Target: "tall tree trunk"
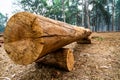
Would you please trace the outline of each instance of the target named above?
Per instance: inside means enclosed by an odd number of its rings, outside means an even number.
[[[82,0],[82,26],[84,26],[84,0]]]
[[[63,22],[66,22],[65,17],[65,7],[64,2],[66,1],[62,0],[62,7],[63,15],[62,13],[63,18]]]
[[[55,20],[57,20],[57,16],[55,14]]]
[[[95,32],[95,28],[97,28],[95,26],[96,24],[94,19],[96,18],[94,16],[92,23],[93,23],[92,26],[93,29],[91,30]],[[93,15],[95,15],[95,11],[93,10],[92,9]],[[95,4],[93,2],[93,8]],[[95,0],[93,0],[93,1],[94,1]]]
[[[112,0],[112,31],[114,31],[114,22],[115,10],[115,5],[114,7],[115,3],[115,0]]]
[[[108,21],[107,26],[107,31],[110,31],[110,26]],[[109,11],[109,0],[107,0],[107,5],[108,3],[107,8],[108,13]]]
[[[118,31],[120,31],[120,23],[119,19],[120,21],[120,16],[117,17],[118,23],[117,22],[118,26],[117,32]]]
[[[97,24],[97,20],[98,16],[96,15],[98,15],[97,11],[97,7],[95,10],[96,14],[95,23],[95,32],[97,32],[97,28],[98,28]]]
[[[85,22],[84,20],[85,26],[86,28],[90,28],[90,23],[89,19],[88,6],[88,0],[85,0]]]

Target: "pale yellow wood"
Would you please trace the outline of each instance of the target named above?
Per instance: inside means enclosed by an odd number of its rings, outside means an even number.
[[[83,27],[78,27],[71,25],[70,25],[66,23],[54,20],[38,15],[33,14],[28,12],[19,12],[11,17],[7,24],[4,34],[4,38],[5,42],[4,46],[6,51],[10,57],[14,62],[18,64],[22,64],[24,65],[29,64],[33,62],[47,54],[60,48],[70,43],[78,40],[89,36],[91,33],[92,32],[88,29],[82,28]]]

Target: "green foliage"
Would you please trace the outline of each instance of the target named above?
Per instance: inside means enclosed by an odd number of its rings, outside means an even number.
[[[81,22],[80,17],[79,13],[80,15],[80,10],[78,9],[79,1],[79,0],[50,0],[53,2],[50,2],[51,4],[52,5],[48,4],[49,0],[21,0],[17,2],[23,7],[21,8],[25,10],[23,11],[27,11],[38,14],[48,17],[50,17],[50,18],[58,20],[63,21],[64,17],[63,16],[63,10],[65,14],[65,21],[68,23],[72,24],[76,24],[80,25],[80,20]],[[71,6],[70,4],[71,1]],[[64,3],[62,2],[64,1]]]
[[[66,22],[72,24],[76,25],[80,25],[81,21],[81,17],[80,12],[81,12],[78,7],[79,6],[80,6],[79,0],[71,0],[71,6],[69,3],[67,4],[68,8],[67,6],[68,10],[66,12]]]
[[[90,23],[93,29],[95,27],[94,31],[99,31],[99,29],[104,29],[104,25],[105,27],[105,29],[110,30],[107,28],[110,28],[112,24],[113,18],[114,18],[112,13],[112,9],[111,12],[110,12],[109,8],[110,10],[110,8],[109,4],[113,2],[115,0],[21,0],[17,1],[24,11],[28,11],[33,13],[42,15],[56,20],[64,21],[70,24],[77,25],[81,26],[80,25],[84,26],[90,22]],[[114,9],[116,9],[116,13],[115,14],[117,19],[115,20],[120,23],[118,20],[118,17],[120,20],[120,0],[117,0],[116,8]],[[88,7],[90,5],[92,5],[92,10],[89,10]],[[78,7],[82,7],[83,9],[84,10],[80,10],[80,8]],[[87,3],[87,8],[85,3],[85,2]]]
[[[116,6],[116,15],[120,17],[120,0],[118,0]]]
[[[62,17],[62,5],[61,0],[53,0],[53,2],[50,2],[53,4],[51,6],[47,5],[49,6],[45,9],[47,9],[46,16],[50,17],[50,18],[62,21],[63,20]]]
[[[93,19],[94,18],[103,17],[104,21],[105,19],[106,24],[109,24],[110,22],[111,15],[110,14],[105,8],[106,3],[107,5],[107,0],[94,0],[90,2],[90,3],[94,5],[92,10],[94,13]],[[97,16],[99,17],[96,17]]]
[[[5,24],[7,20],[7,19],[1,12],[0,14],[0,32],[3,32],[4,30]]]
[[[98,41],[103,41],[105,39],[103,37],[97,36],[93,36],[92,39],[94,39]]]
[[[96,40],[101,41],[105,40],[103,39],[105,38],[99,37],[97,38],[96,39]]]
[[[46,11],[45,10],[45,6],[47,6],[46,0],[21,0],[17,3],[20,3],[21,7],[22,5],[22,10],[23,8],[26,12],[27,11],[38,14],[44,15]]]

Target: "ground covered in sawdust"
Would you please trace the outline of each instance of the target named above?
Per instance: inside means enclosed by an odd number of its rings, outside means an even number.
[[[74,50],[75,64],[74,69],[70,72],[68,72],[61,70],[60,69],[48,66],[42,66],[44,65],[34,63],[26,66],[18,65],[14,64],[7,55],[5,51],[4,50],[3,43],[0,43],[1,47],[0,48],[0,80],[120,80],[120,32],[113,32],[109,33],[93,33],[91,37],[92,41],[92,44],[74,44]],[[2,40],[2,36],[0,39]],[[73,45],[72,46],[73,48]]]

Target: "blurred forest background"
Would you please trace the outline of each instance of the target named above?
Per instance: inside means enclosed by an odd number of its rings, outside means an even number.
[[[13,11],[13,14],[17,12],[24,11],[33,12],[31,13],[42,15],[46,17],[53,18],[51,19],[59,20],[73,25],[82,26],[91,29],[92,31],[99,32],[117,31],[120,31],[120,0],[15,0],[13,3],[14,6],[16,6]],[[0,13],[0,32],[3,32],[7,21],[8,19],[7,12],[6,15],[3,15],[1,11]]]

